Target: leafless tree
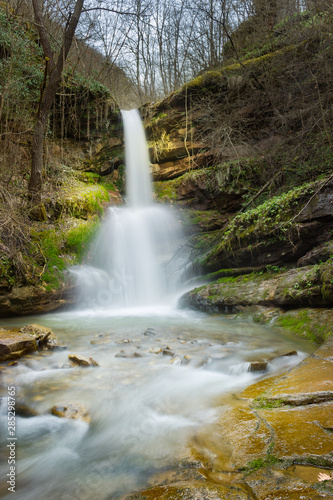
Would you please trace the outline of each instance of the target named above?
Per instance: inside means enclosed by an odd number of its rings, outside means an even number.
[[[40,202],[41,198],[43,163],[43,154],[44,134],[50,112],[61,78],[65,62],[69,52],[77,25],[82,11],[84,0],[77,0],[73,10],[67,11],[67,17],[66,24],[63,31],[62,45],[57,54],[53,50],[49,33],[46,29],[43,11],[43,4],[38,0],[32,0],[36,25],[38,30],[45,57],[45,68],[43,85],[36,115],[36,123],[34,128],[32,144],[31,174],[29,184],[29,194],[34,202]]]

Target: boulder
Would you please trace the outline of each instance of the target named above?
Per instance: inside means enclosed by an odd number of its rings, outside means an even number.
[[[19,358],[28,353],[33,352],[37,350],[37,341],[35,336],[31,334],[27,333],[22,333],[17,330],[8,330],[0,329],[0,361],[6,361],[15,359]]]
[[[254,273],[236,277],[232,276],[220,278],[217,282],[202,286],[184,294],[180,299],[179,303],[180,307],[188,307],[208,312],[224,312],[250,306],[277,306],[281,308],[322,307],[333,305],[333,263],[329,262],[318,266],[308,266],[283,272],[269,273]]]
[[[297,266],[299,267],[317,264],[320,262],[324,262],[328,260],[333,254],[333,242],[329,241],[331,242],[326,242],[316,247],[308,252],[302,257],[297,261]]]
[[[21,333],[26,333],[34,335],[37,343],[38,349],[44,348],[51,349],[62,349],[67,347],[58,339],[54,333],[51,328],[36,324],[31,324],[23,327],[20,330]]]
[[[19,331],[18,329],[10,330],[0,329],[0,361],[7,361],[14,360],[21,357],[26,354],[42,349],[47,349],[66,348],[57,338],[50,328],[34,324],[23,326]]]

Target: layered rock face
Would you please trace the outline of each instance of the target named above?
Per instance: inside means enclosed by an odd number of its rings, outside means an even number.
[[[316,32],[298,24],[298,38],[293,35],[297,24],[286,21],[274,40],[268,40],[265,49],[256,47],[256,57],[246,56],[239,62],[227,65],[218,71],[207,71],[160,102],[148,104],[140,110],[145,122],[150,149],[156,200],[177,205],[192,253],[194,275],[206,275],[206,281],[254,273],[286,273],[274,296],[272,288],[265,298],[254,289],[254,295],[239,282],[242,298],[217,300],[221,311],[224,304],[241,305],[245,302],[292,308],[307,306],[331,306],[333,302],[331,279],[333,219],[333,184],[330,140],[327,134],[331,122],[329,117],[324,128],[314,126],[315,114],[322,124],[323,115],[329,116],[331,96],[325,83],[328,69],[322,62],[323,44],[330,55],[333,51],[332,45],[324,33],[324,25],[318,25]],[[271,275],[262,287],[269,290]],[[319,97],[316,81],[322,83]],[[208,289],[199,294],[211,297]],[[198,294],[197,307],[203,306]],[[307,59],[311,45],[311,62]],[[307,267],[296,272],[291,269]],[[220,288],[227,286],[224,280]],[[192,294],[191,305],[195,302]]]

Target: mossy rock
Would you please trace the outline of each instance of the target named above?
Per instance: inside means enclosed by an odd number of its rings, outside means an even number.
[[[322,296],[321,267],[327,269],[327,263],[320,266],[318,265],[278,272],[267,272],[259,270],[252,273],[239,276],[234,273],[230,276],[221,278],[214,283],[197,288],[183,295],[180,300],[180,304],[184,307],[190,307],[208,312],[225,312],[226,308],[236,309],[256,305],[300,308],[306,306],[322,307],[333,304],[333,300],[328,305],[327,298]]]
[[[277,318],[274,324],[283,328],[291,332],[297,336],[314,342],[320,344],[331,335],[333,328],[333,311],[330,309],[319,309],[304,308],[286,312]]]
[[[45,222],[47,219],[47,215],[45,207],[43,203],[39,203],[30,209],[28,214],[30,219],[34,221]]]

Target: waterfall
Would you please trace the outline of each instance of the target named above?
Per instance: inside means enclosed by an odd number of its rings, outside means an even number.
[[[150,166],[148,151],[145,134],[140,115],[136,109],[129,111],[121,111],[123,121],[125,137],[126,180],[127,204],[135,209],[144,206],[151,205],[153,200],[152,191],[152,185],[150,175],[149,164]]]
[[[87,265],[78,267],[73,270],[79,280],[80,298],[80,308],[98,308],[117,309],[125,307],[168,305],[179,287],[179,277],[186,264],[184,254],[180,251],[181,233],[179,223],[169,207],[154,203],[153,198],[148,150],[143,126],[138,110],[122,111],[125,135],[126,181],[126,203],[122,206],[109,208],[103,225],[89,252],[90,257]]]

